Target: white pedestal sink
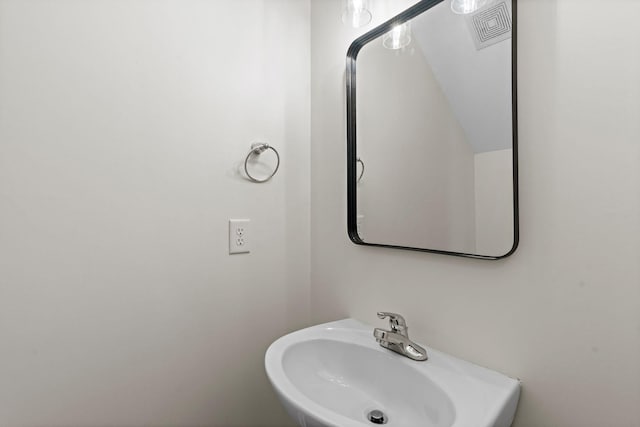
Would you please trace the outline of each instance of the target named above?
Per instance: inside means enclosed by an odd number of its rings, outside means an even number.
[[[361,427],[381,424],[378,412],[371,419],[371,411],[381,411],[384,415],[384,424],[388,427],[508,427],[512,423],[520,392],[519,381],[426,347],[430,358],[423,362],[414,361],[380,347],[372,335],[373,328],[351,318],[320,325],[294,332],[275,341],[268,349],[265,358],[266,372],[281,401],[291,416],[301,427]]]

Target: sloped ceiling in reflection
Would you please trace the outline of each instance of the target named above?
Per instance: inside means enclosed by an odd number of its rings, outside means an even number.
[[[449,1],[445,1],[412,20],[412,31],[415,43],[422,51],[461,125],[473,150],[478,153],[511,148],[512,144],[511,62],[511,38],[477,51],[471,32],[464,15],[453,14],[449,6]]]

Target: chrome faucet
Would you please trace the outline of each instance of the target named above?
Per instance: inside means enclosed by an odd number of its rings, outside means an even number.
[[[389,318],[390,330],[385,330],[378,328],[374,329],[373,334],[377,341],[381,346],[414,360],[419,361],[427,360],[428,357],[425,349],[410,340],[408,336],[408,328],[405,320],[400,314],[385,312],[378,312],[377,316],[381,319]]]

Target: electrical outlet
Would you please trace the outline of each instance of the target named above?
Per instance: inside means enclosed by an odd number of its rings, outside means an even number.
[[[229,254],[234,254],[249,253],[250,251],[249,227],[250,221],[249,219],[229,219]]]

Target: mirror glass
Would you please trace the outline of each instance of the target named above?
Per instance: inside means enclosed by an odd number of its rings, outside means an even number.
[[[472,1],[480,8],[467,14],[454,13],[457,0],[424,0],[358,39],[350,47],[347,59],[348,201],[349,205],[348,220],[349,236],[355,243],[426,251],[480,258],[495,259],[510,255],[515,249],[518,240],[515,88],[515,56],[512,42],[515,4],[508,0]]]

